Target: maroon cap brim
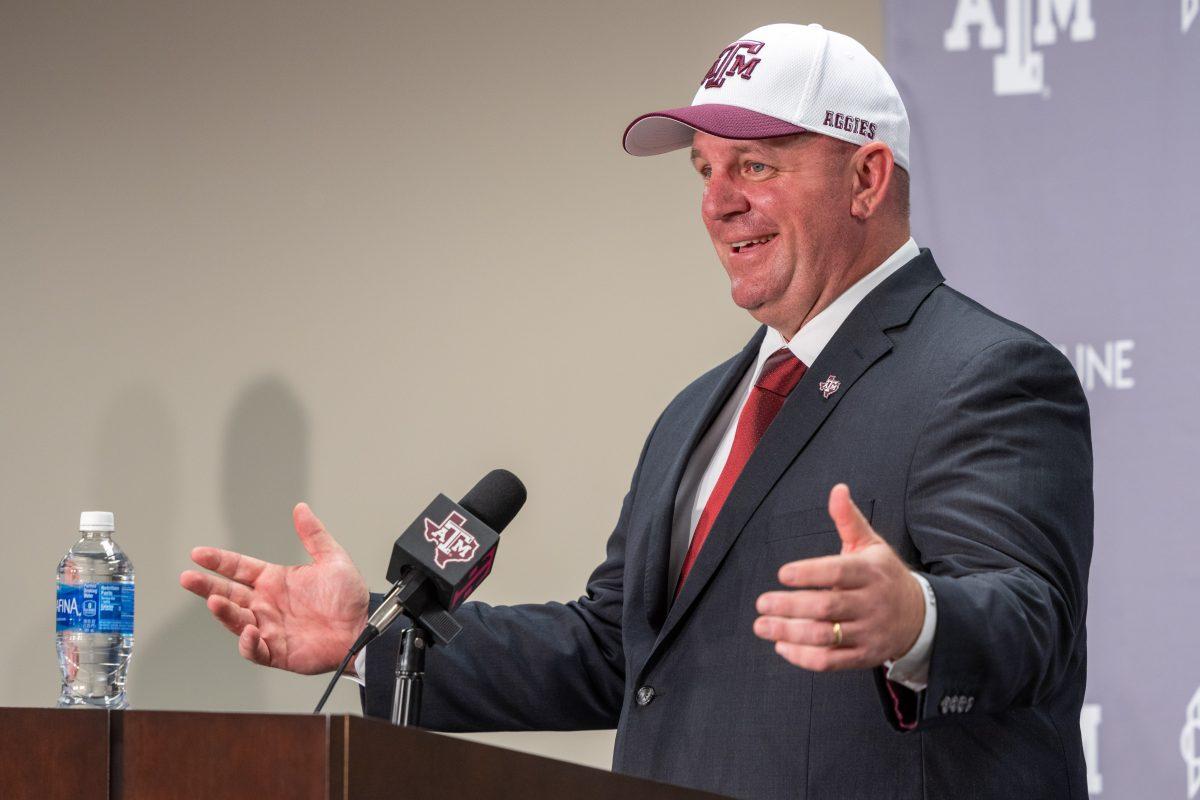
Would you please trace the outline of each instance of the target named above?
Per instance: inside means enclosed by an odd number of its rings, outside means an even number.
[[[627,128],[623,137],[623,148],[632,155],[639,156],[655,155],[690,146],[694,132],[698,130],[714,136],[730,139],[763,139],[804,133],[805,129],[774,117],[737,106],[721,104],[703,104],[654,112],[637,117]]]

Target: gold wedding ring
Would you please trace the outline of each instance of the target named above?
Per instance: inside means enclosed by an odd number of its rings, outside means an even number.
[[[840,647],[843,641],[843,636],[841,623],[836,621],[832,623],[833,627],[833,642],[831,646],[835,648]]]

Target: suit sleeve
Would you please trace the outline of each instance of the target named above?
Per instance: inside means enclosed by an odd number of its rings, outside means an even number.
[[[464,629],[451,645],[434,647],[427,656],[421,727],[443,731],[552,730],[604,729],[616,727],[624,692],[625,663],[621,625],[626,529],[637,488],[641,465],[640,459],[629,493],[625,496],[617,524],[606,545],[606,557],[589,578],[584,596],[574,602],[497,606],[468,601],[455,614]],[[394,629],[368,647],[367,686],[363,694],[365,715],[389,718],[399,631]]]
[[[921,557],[921,569],[936,595],[938,615],[926,691],[921,696],[898,697],[893,684],[886,707],[893,721],[906,704],[922,727],[971,714],[987,714],[1036,705],[1058,692],[1068,676],[1082,669],[1084,627],[1093,524],[1092,467],[1089,414],[1082,388],[1068,360],[1048,343],[1026,337],[993,344],[968,362],[936,405],[921,434],[909,473],[905,510],[908,531]]]

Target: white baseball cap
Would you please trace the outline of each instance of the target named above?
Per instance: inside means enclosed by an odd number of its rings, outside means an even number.
[[[878,140],[890,145],[896,164],[908,170],[910,129],[906,110],[893,81],[878,60],[853,38],[814,25],[780,24],[759,27],[723,49],[707,72],[690,106],[659,111],[637,117],[625,130],[623,148],[634,156],[655,155],[690,146],[696,130],[727,139],[762,139],[811,131],[859,145]]]

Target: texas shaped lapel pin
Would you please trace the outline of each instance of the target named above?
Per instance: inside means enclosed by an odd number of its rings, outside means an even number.
[[[838,378],[834,374],[830,374],[827,379],[819,383],[818,387],[822,394],[824,399],[827,399],[839,389],[841,384]]]

